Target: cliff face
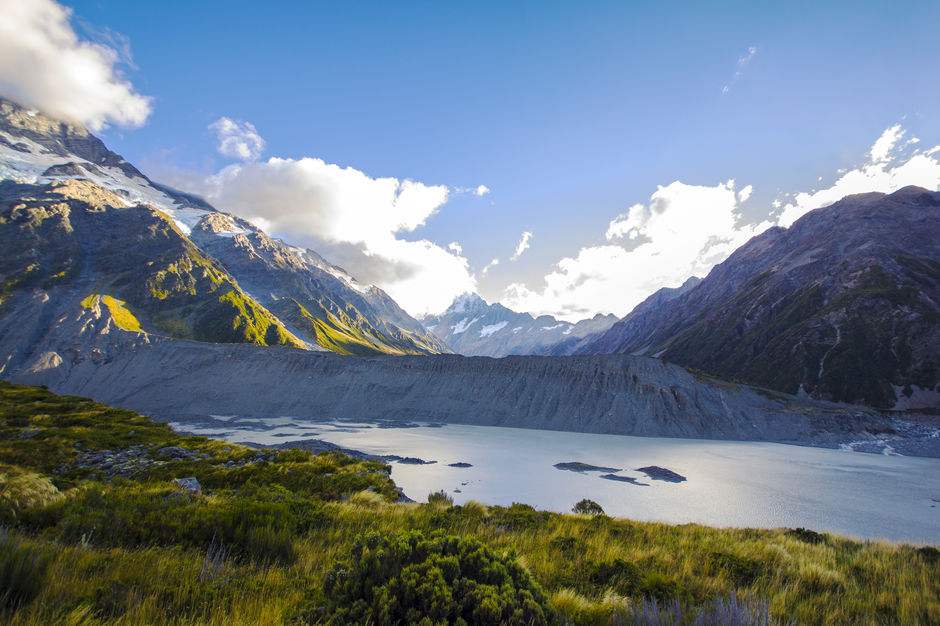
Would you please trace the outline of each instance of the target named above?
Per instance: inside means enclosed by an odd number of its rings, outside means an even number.
[[[646,302],[580,351],[587,354],[622,353],[649,354],[723,378],[746,381],[790,393],[807,394],[815,398],[858,403],[887,408],[940,407],[940,194],[911,186],[889,195],[875,193],[847,197],[834,205],[811,212],[786,229],[774,228],[746,243],[693,288],[671,300]]]

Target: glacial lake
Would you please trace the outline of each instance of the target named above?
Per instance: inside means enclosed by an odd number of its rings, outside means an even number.
[[[406,428],[377,423],[307,421],[292,416],[251,421],[232,416],[212,416],[196,422],[170,422],[175,429],[237,442],[275,445],[297,440],[318,439],[371,454],[415,457],[435,463],[417,465],[391,461],[393,479],[409,498],[425,502],[429,493],[445,489],[458,504],[472,499],[491,505],[529,504],[540,509],[565,512],[584,497],[598,502],[610,516],[674,524],[695,523],[718,527],[802,527],[857,538],[940,544],[940,459],[879,455],[848,451],[767,443],[636,437],[479,426],[414,424]],[[576,462],[619,469],[614,475],[636,479],[637,484],[601,478],[606,472],[578,472],[555,469],[555,463]],[[654,480],[635,469],[649,466],[663,467],[687,478],[679,483]],[[469,463],[473,467],[449,467],[450,463]]]

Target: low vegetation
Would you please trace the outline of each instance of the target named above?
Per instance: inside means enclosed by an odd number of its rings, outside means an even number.
[[[503,508],[471,502],[458,506],[444,493],[431,494],[428,504],[401,503],[387,465],[336,454],[259,450],[177,433],[144,417],[82,399],[0,382],[0,622],[12,624],[90,623],[181,624],[451,623],[666,624],[719,623],[940,623],[940,552],[937,548],[853,541],[804,529],[759,530],[674,526],[609,518],[585,501],[574,516],[538,511],[522,503]]]

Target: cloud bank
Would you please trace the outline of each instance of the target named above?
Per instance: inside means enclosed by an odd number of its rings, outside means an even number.
[[[622,316],[660,287],[678,287],[692,275],[703,276],[749,239],[773,225],[788,226],[810,210],[831,204],[847,195],[873,191],[889,193],[908,185],[917,185],[934,190],[940,189],[940,146],[925,150],[916,149],[917,139],[904,140],[906,133],[899,125],[886,130],[872,147],[864,164],[841,175],[832,185],[824,189],[790,195],[773,203],[777,209],[759,222],[743,222],[741,209],[753,192],[751,184],[738,189],[733,179],[711,186],[688,185],[679,181],[659,187],[646,203],[636,204],[610,222],[604,236],[606,244],[582,248],[575,256],[562,258],[544,278],[544,287],[533,289],[522,283],[513,283],[506,288],[501,302],[510,308],[535,314],[547,313],[572,322],[602,311]]]
[[[151,113],[151,98],[139,94],[117,68],[118,64],[129,60],[126,49],[118,50],[108,45],[80,40],[69,23],[72,10],[49,0],[0,0],[0,94],[57,118],[82,123],[94,132],[113,124],[129,128],[141,126]]]
[[[272,158],[265,162],[248,162],[231,165],[195,185],[189,180],[189,190],[200,193],[216,206],[246,218],[273,235],[283,237],[290,243],[309,246],[362,281],[375,284],[387,291],[404,309],[415,316],[443,311],[458,294],[476,290],[476,281],[458,243],[454,242],[444,248],[424,239],[408,240],[402,236],[421,226],[447,202],[449,191],[448,187],[392,178],[373,178],[351,167],[342,167],[313,158],[293,159]]]
[[[582,248],[576,256],[563,258],[545,278],[545,287],[538,292],[520,283],[510,284],[502,301],[508,307],[537,314],[548,313],[573,322],[600,312],[613,312],[622,316],[648,295],[663,286],[677,286],[690,276],[703,274],[751,237],[771,224],[740,224],[739,210],[743,193],[736,193],[734,180],[713,187],[688,185],[678,181],[659,187],[646,204],[637,204],[611,221],[605,234],[607,244]]]
[[[233,120],[227,117],[222,117],[208,127],[216,136],[218,143],[217,149],[218,153],[224,156],[245,161],[255,161],[260,157],[265,148],[265,142],[258,133],[253,124],[238,120]]]

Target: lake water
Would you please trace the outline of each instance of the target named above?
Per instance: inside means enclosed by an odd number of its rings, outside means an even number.
[[[372,454],[417,457],[434,464],[416,465],[392,462],[392,479],[415,501],[425,501],[429,493],[444,489],[459,504],[471,499],[495,506],[521,502],[542,509],[565,512],[584,497],[598,502],[610,516],[674,524],[695,523],[719,527],[803,527],[857,538],[940,544],[940,459],[894,456],[766,443],[632,437],[493,427],[453,425],[392,428],[385,424],[305,421],[295,417],[248,421],[232,416],[214,416],[198,424],[172,423],[175,428],[231,441],[269,445],[314,438]],[[620,469],[615,475],[635,478],[641,485],[600,478],[604,472],[571,472],[552,467],[559,462],[577,462]],[[687,477],[683,483],[656,481],[635,469],[655,465]],[[473,464],[468,469],[447,466],[457,462]]]

